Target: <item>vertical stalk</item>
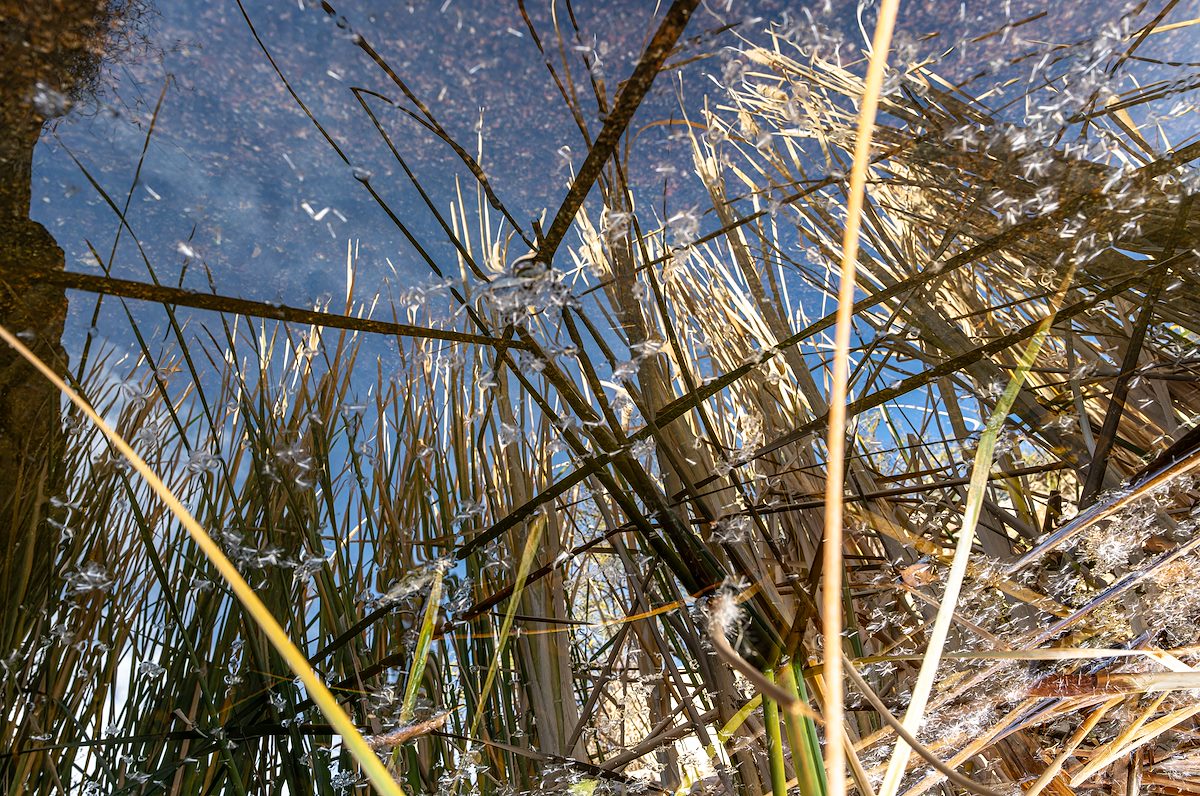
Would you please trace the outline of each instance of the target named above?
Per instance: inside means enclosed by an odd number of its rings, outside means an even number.
[[[822,651],[827,690],[825,767],[829,781],[829,796],[844,796],[846,789],[845,767],[844,693],[841,664],[843,507],[846,407],[848,388],[850,338],[852,329],[860,228],[871,142],[886,61],[900,0],[883,0],[880,6],[860,111],[847,204],[847,219],[844,232],[829,409],[823,557],[822,562],[825,580],[822,591],[821,611],[823,635]]]
[[[827,786],[815,724],[811,717],[790,713],[784,715],[793,764],[802,796],[826,796]],[[794,660],[782,666],[779,682],[780,686],[792,694],[795,699],[804,705],[808,705],[808,695],[802,679],[802,673],[798,671],[798,662]]]
[[[773,796],[787,796],[787,782],[784,761],[778,705],[773,699],[763,695],[763,706],[770,776],[772,791]],[[775,682],[775,670],[769,669],[762,674],[770,681]]]

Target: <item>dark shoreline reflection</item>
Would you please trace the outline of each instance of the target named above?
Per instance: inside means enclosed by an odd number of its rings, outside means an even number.
[[[64,290],[28,280],[30,271],[64,269],[64,253],[48,229],[30,217],[33,152],[46,122],[68,112],[74,100],[86,94],[94,83],[113,27],[130,5],[109,0],[0,0],[4,25],[0,33],[0,59],[6,76],[0,83],[0,322],[61,374],[68,362],[61,342],[68,305]],[[18,610],[31,620],[40,596],[46,593],[57,536],[47,518],[48,503],[61,486],[63,449],[59,391],[9,346],[0,346],[0,550],[0,582],[5,584],[2,596],[5,641],[25,623],[15,621]]]

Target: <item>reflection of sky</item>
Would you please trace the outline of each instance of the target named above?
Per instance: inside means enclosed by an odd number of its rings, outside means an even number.
[[[223,290],[263,299],[301,302],[340,287],[346,238],[360,240],[363,262],[381,266],[385,255],[414,280],[427,274],[401,236],[290,98],[256,45],[235,4],[159,0],[151,31],[158,51],[150,59],[114,67],[105,112],[59,122],[58,133],[120,206],[131,181],[157,96],[171,78],[128,218],[161,278],[171,281],[184,261],[182,241],[205,260]],[[522,222],[561,199],[569,173],[559,148],[572,142],[577,164],[585,151],[515,9],[480,14],[434,4],[412,10],[382,2],[379,16],[357,9],[350,17],[453,134],[473,152],[476,146],[475,125],[483,108],[484,164],[503,199]],[[450,253],[432,234],[433,224],[348,89],[357,85],[396,97],[400,95],[320,9],[298,9],[293,2],[249,9],[260,35],[301,97],[414,231],[429,238],[434,255]],[[86,238],[106,257],[117,222],[59,146],[47,139],[38,153],[36,213],[58,237],[74,267],[84,258]],[[442,209],[453,196],[452,175],[466,174],[451,151],[384,103],[374,102],[377,112]],[[616,76],[627,72],[654,6],[627,2],[629,14],[614,8],[606,22],[605,67]],[[134,246],[125,245],[117,257],[118,272],[138,279],[147,275]]]
[[[219,292],[297,304],[342,290],[347,239],[360,242],[360,277],[368,289],[377,287],[391,260],[404,280],[421,281],[429,274],[425,265],[293,101],[256,44],[235,2],[157,0],[146,24],[148,50],[110,67],[98,110],[70,115],[55,125],[59,140],[44,136],[35,164],[34,212],[67,251],[68,268],[86,270],[88,241],[107,259],[118,228],[116,218],[67,155],[68,146],[120,207],[125,203],[159,93],[166,92],[127,218],[160,280],[176,282],[190,251],[205,261]],[[348,20],[385,57],[458,141],[474,153],[477,125],[482,117],[483,164],[501,198],[522,224],[543,210],[552,215],[567,188],[567,155],[577,167],[587,151],[525,28],[516,4],[449,1],[402,3],[381,1],[337,4]],[[452,251],[348,89],[355,85],[397,97],[400,93],[318,6],[279,0],[246,4],[257,31],[300,96],[436,259],[453,267]],[[1002,3],[972,1],[968,3],[904,3],[897,42],[902,52],[928,52],[1044,10],[1031,0]],[[596,49],[611,93],[636,60],[658,8],[652,1],[577,2],[578,47]],[[671,127],[646,127],[637,140],[631,167],[634,187],[677,207],[700,203],[686,146],[669,138]],[[376,100],[373,107],[440,208],[454,197],[454,176],[472,184],[452,151],[397,111]],[[735,32],[703,35],[728,22],[742,21],[739,31],[751,36],[789,7],[792,21],[806,18],[794,5],[774,0],[716,1],[698,11],[686,35],[703,39],[681,55],[736,43]],[[1106,2],[1068,4],[1019,29],[1026,41],[1067,43],[1095,35],[1121,11]],[[961,80],[1013,54],[1011,41],[998,35],[969,46],[937,67],[948,79]],[[662,75],[632,128],[678,115],[677,76]],[[693,62],[680,71],[694,121],[710,74],[721,74],[719,59]],[[1150,37],[1139,52],[1142,57],[1183,60],[1181,43],[1195,40],[1189,28]],[[862,35],[854,4],[842,4],[817,17],[841,30],[851,58]],[[116,254],[115,274],[145,280],[146,266],[127,232]],[[593,134],[600,127],[580,59],[572,57],[572,70]],[[555,41],[547,2],[529,2],[529,12],[548,47]],[[208,289],[201,269],[193,262],[184,284]],[[1198,17],[1194,3],[1180,3],[1170,19]],[[1134,66],[1147,80],[1169,68],[1140,62]],[[570,22],[560,3],[558,23],[568,30]],[[860,23],[870,30],[871,12]]]

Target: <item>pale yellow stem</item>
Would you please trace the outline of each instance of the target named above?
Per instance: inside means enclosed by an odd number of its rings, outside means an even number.
[[[899,0],[882,0],[874,35],[859,115],[847,205],[847,216],[842,245],[841,271],[835,333],[835,343],[829,400],[823,560],[823,586],[821,612],[824,636],[823,659],[827,690],[825,762],[829,796],[844,796],[847,790],[844,715],[844,692],[841,655],[842,611],[843,496],[845,469],[845,431],[850,349],[861,219],[873,131]]]

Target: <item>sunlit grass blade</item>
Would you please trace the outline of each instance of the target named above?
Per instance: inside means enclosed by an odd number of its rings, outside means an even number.
[[[768,697],[763,696],[763,717],[766,729],[766,741],[769,764],[770,779],[773,796],[787,796],[787,785],[779,710],[776,702]],[[764,677],[773,682],[775,680],[773,671],[763,672]]]
[[[425,610],[413,656],[413,661],[406,685],[401,709],[400,720],[406,723],[412,720],[416,701],[424,673],[437,623],[443,587],[444,569],[440,566],[435,566]]]
[[[837,317],[828,403],[827,453],[821,602],[822,648],[826,679],[825,725],[826,729],[825,767],[830,796],[844,796],[846,789],[844,689],[841,673],[843,611],[843,496],[845,480],[846,409],[849,373],[849,349],[853,323],[856,288],[856,273],[865,189],[875,121],[899,0],[884,0],[880,5],[859,112],[846,209],[846,221],[843,234]]]

